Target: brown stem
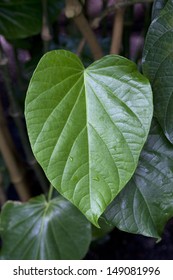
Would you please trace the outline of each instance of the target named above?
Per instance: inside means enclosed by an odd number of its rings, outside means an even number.
[[[111,6],[104,10],[104,11],[100,16],[93,19],[90,24],[91,28],[94,29],[98,28],[101,21],[102,20],[109,14],[115,11],[118,11],[119,9],[123,10],[123,8],[125,8],[129,6],[131,6],[138,3],[151,3],[154,1],[152,0],[138,0],[130,1],[125,0],[118,2],[115,4]],[[85,39],[82,39],[80,43],[79,44],[77,51],[77,55],[81,56],[80,55],[85,44]],[[117,35],[119,38],[115,40],[119,46],[120,46],[120,42],[119,44],[118,42],[122,41],[120,39],[122,35],[122,29],[119,34],[118,32],[119,35]],[[111,53],[118,53],[120,52],[116,50],[120,48],[116,48],[114,52],[112,51],[109,52]],[[114,26],[117,25],[115,22]]]
[[[89,24],[89,23],[82,12],[82,7],[78,0],[66,0],[66,5],[65,14],[67,18],[73,18],[74,21],[80,31],[84,37],[90,48],[94,58],[96,60],[102,57],[103,55],[102,49],[101,48],[98,42],[94,33]]]
[[[82,52],[86,42],[85,38],[82,38],[78,46],[76,53],[79,57],[80,56]]]
[[[67,18],[73,18],[77,16],[82,13],[82,6],[78,0],[66,0],[65,14]]]
[[[96,37],[90,26],[88,22],[83,14],[78,15],[80,16],[74,18],[74,20],[75,24],[76,24],[83,35],[87,42],[90,47],[92,53],[95,60],[100,59],[103,55],[102,49],[101,48],[97,41]]]
[[[94,26],[94,28],[97,28],[99,25],[101,21],[102,20],[108,15],[113,12],[114,12],[118,9],[123,8],[130,6],[132,6],[138,3],[153,3],[154,0],[135,0],[131,1],[127,0],[122,0],[118,2],[113,5],[112,5],[103,11],[100,16],[96,17],[92,22],[92,26]]]
[[[28,163],[32,168],[34,170],[41,187],[42,187],[43,192],[47,192],[47,182],[45,176],[42,171],[35,158],[31,150],[26,133],[25,127],[23,122],[22,119],[23,116],[15,100],[13,92],[13,88],[11,83],[9,70],[8,65],[8,59],[0,45],[0,68],[2,75],[4,83],[10,103],[10,113],[13,118],[17,128],[18,128],[19,133],[22,144],[23,147],[28,161]]]
[[[124,22],[124,9],[118,9],[115,14],[114,21],[113,32],[112,37],[112,41],[110,51],[111,54],[119,54],[121,50],[122,38]]]
[[[15,147],[11,138],[11,136],[7,127],[3,110],[0,100],[0,150],[10,175],[12,183],[13,183],[19,196],[22,201],[27,201],[30,197],[29,187],[28,184],[25,179],[25,172],[23,167],[19,160],[16,152]]]

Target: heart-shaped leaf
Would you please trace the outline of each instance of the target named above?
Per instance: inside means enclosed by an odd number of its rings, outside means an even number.
[[[78,57],[70,52],[60,50],[50,52],[43,56],[36,69],[30,82],[26,99],[26,118],[29,136],[34,154],[44,170],[49,180],[55,188],[81,210],[92,223],[98,226],[98,219],[109,204],[127,183],[136,169],[140,152],[146,139],[149,130],[152,114],[152,94],[148,80],[138,72],[135,64],[125,58],[113,55],[107,56],[89,66],[86,70]]]
[[[154,121],[147,141],[141,154],[139,163],[134,175],[128,184],[107,209],[103,216],[112,224],[122,230],[132,233],[140,234],[152,237],[160,238],[166,223],[173,215],[173,147],[164,135],[158,123]]]
[[[143,70],[144,74],[148,77],[151,83],[153,89],[155,110],[156,116],[168,139],[173,143],[173,70],[173,52],[172,48],[173,44],[173,0],[169,0],[162,11],[160,12],[158,17],[151,23],[146,39],[144,50],[143,59]]]
[[[91,225],[81,213],[69,202],[60,196],[48,202],[46,201],[44,195],[31,199],[28,203],[10,202],[6,203],[2,210],[0,227],[2,239],[2,244],[1,258],[6,259],[80,259],[84,257],[91,241]]]

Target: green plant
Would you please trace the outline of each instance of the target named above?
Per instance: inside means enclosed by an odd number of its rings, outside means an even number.
[[[0,228],[3,244],[0,257],[10,259],[79,259],[85,256],[95,231],[98,236],[105,234],[114,227],[130,232],[160,239],[166,223],[173,215],[173,133],[173,102],[172,93],[173,85],[172,72],[173,62],[172,58],[173,6],[173,0],[163,1],[156,0],[153,6],[152,21],[147,33],[143,52],[142,75],[137,69],[135,63],[121,56],[113,54],[105,56],[85,68],[79,58],[74,54],[65,50],[54,50],[46,53],[39,62],[30,80],[25,103],[25,113],[28,133],[34,155],[42,167],[51,184],[47,198],[43,195],[33,198],[26,203],[8,202],[2,207]],[[53,185],[57,191],[52,199]],[[97,231],[95,227],[102,227]],[[92,41],[87,42],[93,46]],[[13,239],[10,237],[13,231]]]
[[[140,152],[146,139],[150,126],[152,114],[152,93],[149,83],[137,70],[133,63],[122,57],[113,55],[107,56],[95,62],[85,69],[77,56],[67,51],[52,51],[44,56],[39,63],[34,73],[29,86],[26,101],[26,117],[29,135],[34,154],[42,166],[52,185],[65,197],[78,207],[93,224],[98,226],[98,219],[109,204],[128,182],[136,168]]]

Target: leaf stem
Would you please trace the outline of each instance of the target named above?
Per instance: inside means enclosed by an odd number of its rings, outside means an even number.
[[[149,3],[153,3],[154,0],[132,0],[134,1],[126,0],[121,0],[107,8],[101,13],[101,15],[93,19],[92,23],[90,24],[95,28],[97,28],[102,20],[108,15],[113,12],[117,10],[117,9],[124,8],[129,7],[127,6],[132,6],[138,3],[142,3],[146,4]]]
[[[124,10],[123,8],[119,8],[115,13],[114,20],[113,32],[112,37],[112,41],[110,50],[110,54],[119,54],[121,50],[122,40],[123,31],[124,23]]]
[[[103,56],[103,52],[97,40],[96,36],[91,27],[88,21],[84,15],[82,11],[82,7],[79,1],[77,0],[66,0],[66,3],[65,14],[67,18],[72,18],[78,28],[82,34],[88,44],[90,48],[92,53],[95,60],[99,59]]]
[[[6,123],[4,112],[2,107],[1,100],[0,101],[0,152],[1,152],[8,170],[11,178],[11,181],[14,185],[19,196],[22,201],[26,201],[30,198],[30,194],[28,182],[26,178],[26,174],[24,168],[16,150]]]
[[[52,39],[51,33],[50,30],[48,14],[47,4],[47,0],[42,0],[42,28],[41,35],[43,43],[43,52],[45,53],[49,50],[49,46],[50,42]]]
[[[0,43],[0,69],[5,87],[7,95],[9,100],[10,106],[10,115],[11,115],[18,130],[23,148],[27,159],[28,163],[35,172],[36,175],[42,189],[44,193],[47,191],[47,182],[46,178],[36,160],[31,150],[30,146],[26,132],[25,126],[23,120],[23,115],[14,97],[14,92],[11,80],[9,69],[8,57],[6,55]],[[1,111],[3,110],[0,107]]]
[[[52,197],[54,188],[52,184],[50,184],[50,186],[48,194],[47,200],[49,203]]]

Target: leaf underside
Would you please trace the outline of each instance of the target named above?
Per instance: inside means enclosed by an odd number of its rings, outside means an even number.
[[[152,116],[152,94],[148,80],[138,72],[134,63],[122,57],[113,55],[107,56],[89,66],[86,70],[77,56],[67,51],[58,50],[50,52],[43,56],[36,69],[30,82],[27,94],[25,112],[28,132],[34,154],[41,165],[53,186],[65,197],[78,207],[82,212],[94,225],[98,226],[98,219],[109,204],[127,183],[135,171],[140,153],[146,139],[149,129]]]

